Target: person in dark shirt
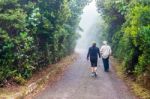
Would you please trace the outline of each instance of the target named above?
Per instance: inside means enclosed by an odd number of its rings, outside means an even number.
[[[92,74],[93,76],[97,76],[96,69],[97,71],[97,65],[98,55],[100,59],[100,52],[98,47],[96,47],[96,43],[94,41],[91,48],[90,46],[87,56],[87,59],[88,61],[90,56],[91,68]]]

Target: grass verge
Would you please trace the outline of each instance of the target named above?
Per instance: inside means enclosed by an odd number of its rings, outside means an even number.
[[[61,78],[64,72],[69,66],[71,64],[75,61],[77,56],[78,56],[77,54],[73,54],[71,55],[66,57],[62,59],[62,60],[55,64],[50,65],[47,67],[42,69],[42,70],[35,73],[30,80],[28,80],[26,85],[22,86],[12,86],[9,88],[0,88],[0,99],[29,99],[37,93],[42,90],[44,90],[44,89],[48,84],[49,86],[53,84]]]
[[[119,77],[120,78],[124,80],[129,87],[131,91],[132,92],[138,97],[141,99],[150,99],[150,90],[148,90],[145,88],[143,88],[145,87],[140,84],[134,81],[128,77],[127,76],[124,72],[123,66],[122,65],[117,59],[113,58],[111,58],[111,63],[114,68],[116,73]]]

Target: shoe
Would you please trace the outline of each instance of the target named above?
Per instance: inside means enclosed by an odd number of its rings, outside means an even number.
[[[91,74],[91,77],[94,77],[95,75],[93,71]]]
[[[109,72],[109,70],[105,70],[105,72]]]
[[[97,77],[97,73],[95,71],[94,73],[94,77]]]
[[[91,75],[91,77],[97,77],[97,73],[96,72],[92,72]]]

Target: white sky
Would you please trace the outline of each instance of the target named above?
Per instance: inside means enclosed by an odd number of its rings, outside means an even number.
[[[84,8],[83,13],[81,16],[81,20],[79,26],[80,24],[80,27],[85,31],[81,32],[80,31],[81,38],[78,39],[77,43],[76,48],[75,50],[77,51],[86,49],[87,50],[89,46],[90,46],[92,41],[96,41],[97,37],[96,39],[97,35],[94,35],[97,30],[96,27],[97,29],[96,25],[98,20],[99,17],[99,19],[101,18],[98,13],[97,11],[96,4],[95,0],[93,0],[91,3]]]

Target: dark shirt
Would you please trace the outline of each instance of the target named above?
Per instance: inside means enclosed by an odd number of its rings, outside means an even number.
[[[88,59],[90,56],[90,59],[97,59],[99,54],[99,58],[100,56],[100,52],[98,47],[94,46],[92,46],[91,48],[90,46],[87,56]]]

